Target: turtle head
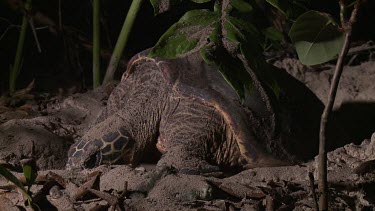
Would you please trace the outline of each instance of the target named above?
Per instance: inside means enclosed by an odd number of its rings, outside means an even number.
[[[134,158],[134,152],[136,151],[134,147],[134,141],[127,136],[123,136],[116,133],[117,136],[113,136],[115,134],[106,134],[108,135],[106,140],[106,136],[103,136],[102,139],[94,140],[92,144],[88,147],[85,156],[81,157],[82,163],[84,168],[92,168],[104,164],[113,164],[117,163],[126,164],[133,164],[137,161]],[[112,139],[107,138],[111,135]]]
[[[120,131],[115,131],[117,132],[112,132],[105,135],[102,138],[93,140],[82,140],[73,145],[69,151],[68,156],[67,169],[76,168],[92,168],[104,164],[115,164],[116,162],[120,162],[126,164],[135,164],[134,153],[136,151],[134,147],[134,141],[130,137],[125,135],[125,133]]]

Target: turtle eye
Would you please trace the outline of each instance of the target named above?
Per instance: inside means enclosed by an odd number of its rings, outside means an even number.
[[[93,168],[100,165],[102,160],[102,155],[100,150],[97,151],[91,155],[86,158],[83,165],[84,165],[85,168]]]

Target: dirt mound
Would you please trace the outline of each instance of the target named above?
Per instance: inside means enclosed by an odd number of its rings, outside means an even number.
[[[90,91],[83,94],[76,94],[60,100],[57,100],[41,109],[37,108],[28,112],[23,112],[23,116],[18,115],[17,109],[13,109],[5,112],[0,112],[0,119],[6,119],[5,123],[0,125],[0,162],[20,166],[19,160],[27,158],[35,158],[38,169],[59,169],[64,168],[67,158],[67,153],[70,145],[74,143],[74,139],[82,135],[95,120],[103,109],[108,95],[105,90],[102,88],[94,91]]]
[[[370,137],[375,130],[375,67],[375,61],[368,61],[356,66],[345,66],[341,77],[335,102],[334,111],[332,117],[336,119],[340,122],[341,128],[352,142],[359,144],[365,139]],[[326,103],[328,96],[330,84],[334,73],[334,66],[330,65],[311,67],[303,66],[297,59],[291,58],[287,58],[275,62],[275,66],[277,66],[285,69],[292,75],[302,82],[314,92],[323,103]]]
[[[375,61],[368,61],[370,62],[365,62],[357,66],[345,66],[340,81],[335,101],[335,107],[338,108],[346,103],[355,102],[375,102],[375,67]],[[322,102],[326,103],[332,78],[334,73],[334,66],[330,65],[320,66],[315,68],[306,66],[300,63],[297,59],[291,58],[286,58],[280,61],[276,61],[273,65],[285,69],[290,74],[302,82],[315,93]]]
[[[208,177],[204,176],[180,174],[166,167],[152,168],[148,170],[142,166],[135,169],[125,166],[100,166],[95,169],[78,172],[72,172],[63,170],[55,171],[54,175],[47,171],[39,172],[39,179],[48,178],[59,186],[53,186],[47,182],[34,186],[32,190],[37,194],[48,189],[43,206],[51,204],[59,209],[71,208],[87,210],[98,206],[107,209],[111,206],[120,206],[128,210],[245,210],[258,209],[315,210],[315,204],[311,191],[309,172],[316,176],[318,172],[314,171],[317,161],[313,161],[302,165],[267,168],[260,168],[244,171],[231,177],[223,178]],[[349,209],[354,210],[362,210],[366,208],[375,208],[375,199],[372,194],[375,188],[375,174],[373,170],[375,166],[375,132],[371,140],[366,140],[360,145],[349,144],[328,154],[329,166],[328,170],[331,196],[331,210],[338,210]],[[89,189],[91,194],[85,193],[84,188]],[[1,181],[0,185],[7,185],[6,181]]]

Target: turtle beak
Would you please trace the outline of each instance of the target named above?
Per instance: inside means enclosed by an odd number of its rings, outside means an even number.
[[[83,162],[83,166],[86,168],[93,168],[100,165],[102,162],[102,154],[100,150],[96,151],[94,151],[96,152],[92,154],[87,157],[86,158]]]

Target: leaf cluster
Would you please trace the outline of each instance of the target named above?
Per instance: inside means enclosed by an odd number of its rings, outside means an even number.
[[[170,27],[159,40],[148,56],[171,59],[182,57],[193,52],[199,52],[206,63],[217,66],[223,76],[236,92],[243,101],[246,101],[246,96],[250,94],[254,88],[254,81],[261,81],[273,91],[276,97],[278,91],[277,86],[273,80],[267,73],[266,63],[262,55],[263,50],[262,45],[262,40],[264,40],[264,34],[248,19],[253,11],[253,5],[244,0],[234,0],[230,1],[216,1],[213,10],[207,10],[204,9],[188,11],[181,17],[179,21]],[[273,39],[279,39],[281,35],[271,29],[264,31]],[[157,12],[160,7],[156,7]],[[160,5],[162,1],[158,1]]]
[[[308,0],[267,0],[270,4],[276,8],[287,17],[293,20],[294,22],[289,32],[289,36],[295,46],[300,62],[306,65],[315,65],[324,63],[336,58],[341,50],[344,42],[344,33],[340,26],[330,14],[318,11],[310,10],[304,6],[310,3]]]
[[[23,192],[27,199],[28,204],[30,207],[32,206],[31,187],[36,181],[37,176],[37,172],[31,166],[27,164],[22,166],[23,170],[23,173],[26,180],[26,182],[25,186],[22,183],[14,174],[10,172],[7,168],[0,164],[0,176],[2,176],[11,182],[19,188]],[[26,185],[27,189],[25,188]]]
[[[193,10],[189,11],[167,30],[150,52],[150,56],[170,59],[182,57],[190,53],[199,51],[202,57],[207,63],[216,65],[224,77],[244,101],[247,94],[252,92],[254,81],[259,81],[277,97],[280,90],[276,82],[268,72],[266,63],[262,55],[265,46],[263,41],[267,39],[277,41],[283,40],[283,35],[272,27],[260,30],[255,25],[250,15],[254,12],[255,1],[249,0],[225,0],[216,2],[213,10]],[[312,65],[323,63],[336,58],[343,45],[343,35],[339,26],[329,14],[316,11],[307,11],[311,0],[265,0],[271,5],[294,22],[289,33],[290,38],[295,46],[299,59],[303,64]],[[155,14],[167,11],[167,5],[179,4],[179,0],[150,0],[155,10]],[[210,2],[210,0],[190,0],[197,3],[203,3]]]

